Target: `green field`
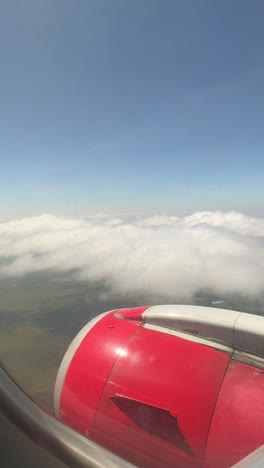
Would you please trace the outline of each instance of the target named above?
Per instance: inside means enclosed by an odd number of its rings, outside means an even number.
[[[103,311],[128,305],[136,305],[142,301],[136,301],[131,298],[109,297],[105,292],[105,288],[100,284],[89,284],[75,281],[68,275],[57,275],[50,273],[39,273],[14,279],[10,278],[0,280],[0,357],[1,363],[26,393],[48,411],[52,411],[52,395],[57,371],[64,354],[72,339],[81,328],[92,318]]]

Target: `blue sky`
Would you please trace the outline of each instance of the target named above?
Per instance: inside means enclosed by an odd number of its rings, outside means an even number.
[[[264,216],[264,3],[260,0],[221,0],[126,0],[2,0],[0,6],[0,93],[0,217],[48,212],[78,214],[92,211],[189,213],[198,210],[233,209]]]

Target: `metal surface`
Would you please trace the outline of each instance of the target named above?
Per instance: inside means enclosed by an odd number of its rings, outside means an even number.
[[[98,322],[109,312],[105,312],[97,316],[93,319],[88,322],[79,332],[71,343],[64,356],[59,369],[56,380],[55,384],[54,395],[54,407],[55,415],[60,419],[60,404],[61,392],[63,387],[64,381],[67,371],[72,359],[80,344],[87,334],[97,322]]]
[[[249,354],[264,358],[264,317],[236,311],[208,307],[181,305],[162,305],[149,307],[142,315],[142,322],[146,325],[153,325],[175,330],[199,338],[205,339]]]
[[[214,342],[204,338],[197,336],[195,336],[185,332],[183,332],[169,328],[165,328],[161,326],[156,325],[149,323],[145,323],[142,327],[151,330],[157,331],[175,336],[194,343],[198,343],[215,349],[218,350],[231,354],[234,352],[233,348],[229,347],[228,346],[218,342]]]
[[[92,431],[96,409],[104,387],[113,366],[127,341],[130,337],[138,328],[140,324],[136,322],[119,320],[114,317],[114,312],[109,312],[89,330],[74,354],[65,377],[60,400],[61,417],[65,423],[86,436],[90,437]]]
[[[244,313],[240,313],[235,325],[234,330],[234,348],[240,350],[244,351],[250,354],[254,354],[261,357],[264,357],[264,317],[251,314]]]
[[[240,351],[235,351],[233,354],[232,358],[238,361],[243,362],[244,362],[251,365],[251,366],[255,366],[259,368],[264,369],[264,358],[259,356],[253,355]]]
[[[4,370],[0,367],[0,411],[18,428],[31,439],[51,453],[69,467],[80,468],[132,468],[133,465],[128,463],[94,443],[86,439],[61,423],[54,419],[39,408],[22,392],[8,376]]]
[[[264,466],[264,445],[263,445],[235,465],[232,466],[232,468],[263,468]]]
[[[66,371],[60,400],[61,418],[70,426],[123,457],[144,468],[179,467],[184,468],[227,468],[247,456],[264,442],[264,432],[262,421],[264,402],[264,373],[261,368],[264,360],[264,318],[234,311],[194,306],[155,306],[111,311],[87,328],[87,333],[77,346]]]
[[[128,341],[110,373],[96,412],[93,434],[94,439],[123,456],[126,454],[133,463],[150,468],[172,467],[191,468],[201,467],[208,432],[217,397],[225,372],[230,360],[230,355],[205,346],[170,335],[139,327]]]
[[[232,360],[228,368],[217,402],[212,421],[206,449],[204,468],[226,468],[232,466],[262,445],[264,442],[264,426],[263,422],[264,410],[264,372],[263,370],[244,363]]]

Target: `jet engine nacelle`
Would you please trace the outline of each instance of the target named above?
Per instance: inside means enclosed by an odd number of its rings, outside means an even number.
[[[227,310],[203,307],[171,305],[114,310],[103,314],[90,321],[78,334],[67,351],[61,364],[56,381],[54,399],[56,416],[77,431],[102,445],[138,466],[150,468],[178,467],[183,468],[225,468],[230,467],[264,444],[264,317]]]

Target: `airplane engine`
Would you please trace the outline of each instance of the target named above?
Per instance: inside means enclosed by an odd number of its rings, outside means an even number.
[[[205,307],[165,305],[114,310],[100,315],[89,322],[78,334],[65,354],[59,370],[55,386],[54,401],[56,416],[75,430],[138,466],[148,468],[178,467],[183,468],[229,468],[264,444],[264,317],[228,310]]]

